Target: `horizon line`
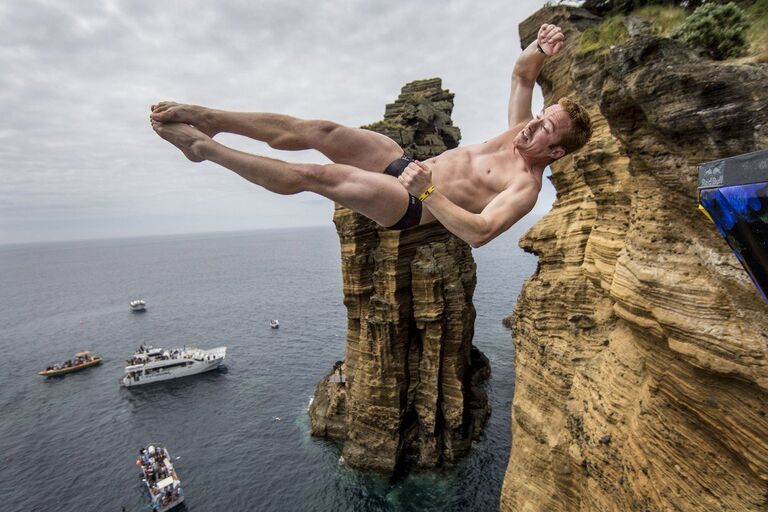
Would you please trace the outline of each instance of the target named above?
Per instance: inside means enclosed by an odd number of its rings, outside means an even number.
[[[0,248],[9,248],[49,244],[91,242],[146,239],[187,236],[222,235],[233,235],[265,231],[275,231],[298,230],[312,228],[333,228],[333,223],[327,224],[312,224],[301,226],[271,227],[269,228],[253,228],[230,230],[208,231],[186,231],[139,235],[104,236],[98,237],[56,239],[0,243]]]

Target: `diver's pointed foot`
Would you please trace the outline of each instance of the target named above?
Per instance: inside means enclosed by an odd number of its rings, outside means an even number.
[[[200,162],[205,160],[204,152],[208,144],[212,142],[211,138],[196,128],[184,123],[163,123],[155,120],[151,120],[152,129],[162,138],[177,147],[191,161],[196,162]]]

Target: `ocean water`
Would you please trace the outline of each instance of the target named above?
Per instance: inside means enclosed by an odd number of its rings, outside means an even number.
[[[393,482],[379,476],[357,472],[339,464],[340,446],[310,437],[307,408],[316,383],[344,353],[346,313],[342,300],[338,239],[332,227],[242,233],[0,246],[0,511],[148,511],[149,500],[134,462],[140,447],[150,442],[167,445],[181,479],[187,501],[181,511],[496,511],[510,447],[510,411],[514,388],[513,343],[501,320],[511,312],[523,281],[535,271],[536,259],[517,248],[517,240],[529,225],[517,227],[474,254],[478,265],[476,344],[490,359],[493,373],[487,387],[493,410],[486,432],[468,457],[455,467],[431,472],[413,472]],[[228,347],[226,365],[218,370],[185,379],[126,390],[117,385],[127,358],[139,345]],[[46,379],[35,373],[86,348],[104,357],[103,365],[63,377]],[[135,297],[147,300],[148,310],[143,314],[130,313],[127,302]],[[269,329],[269,318],[280,318],[280,330]]]

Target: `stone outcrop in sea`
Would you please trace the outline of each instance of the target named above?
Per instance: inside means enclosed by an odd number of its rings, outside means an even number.
[[[527,281],[510,319],[516,350],[516,389],[514,399],[512,448],[501,497],[502,511],[715,511],[768,511],[768,308],[713,225],[697,209],[696,164],[768,147],[768,70],[766,64],[715,62],[703,58],[679,42],[638,31],[628,41],[602,52],[577,53],[581,33],[601,20],[578,8],[544,7],[520,26],[521,42],[530,43],[542,22],[562,25],[568,45],[546,63],[539,81],[547,104],[569,95],[590,108],[596,135],[585,149],[552,165],[552,179],[558,194],[553,209],[522,238],[520,247],[540,257],[537,272]]]
[[[345,384],[332,369],[318,384],[309,410],[312,435],[343,442],[342,457],[352,467],[392,473],[404,465],[431,467],[452,463],[468,453],[473,439],[479,437],[490,411],[487,396],[481,384],[491,373],[487,358],[472,345],[475,311],[472,301],[476,280],[475,264],[469,246],[436,223],[400,232],[380,229],[372,221],[337,205],[334,220],[340,240],[344,300],[348,313],[346,356],[340,370]],[[387,106],[383,120],[366,127],[392,137],[413,158],[425,160],[457,146],[461,133],[452,123],[453,94],[442,89],[440,78],[407,83],[396,102]]]

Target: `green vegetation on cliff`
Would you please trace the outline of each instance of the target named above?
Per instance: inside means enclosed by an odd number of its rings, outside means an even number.
[[[747,15],[747,20],[751,23],[746,36],[750,46],[748,53],[756,58],[759,62],[768,62],[768,0],[756,0],[754,3],[744,8]]]
[[[731,57],[737,57],[744,54],[748,45],[746,35],[748,24],[745,11],[734,3],[730,2],[724,5],[714,4],[705,4],[697,8],[691,15],[686,18],[681,26],[674,32],[672,36],[684,42],[690,47],[702,50],[710,57],[716,60],[721,60]]]
[[[610,1],[594,2],[603,4],[605,16],[601,23],[584,31],[576,54],[585,54],[597,51],[605,54],[613,46],[621,44],[629,38],[627,23],[630,17],[647,22],[652,34],[663,37],[672,37],[674,33],[680,29],[693,12],[692,8],[702,2],[689,2],[686,8],[679,6],[680,2],[636,2],[634,9],[629,10],[625,9],[632,2],[624,2],[621,7]],[[738,2],[746,15],[746,20],[749,25],[746,34],[747,51],[745,55],[760,62],[768,62],[768,0],[756,0],[752,2]]]
[[[629,39],[629,35],[624,23],[624,16],[611,16],[598,25],[588,29],[582,34],[579,47],[576,53],[583,54],[589,53],[594,51],[607,52],[611,46],[621,44]]]
[[[654,34],[663,37],[669,37],[683,22],[689,13],[684,8],[675,6],[649,6],[638,9],[634,14],[640,18],[647,21],[650,25]]]
[[[375,131],[390,130],[397,131],[405,129],[406,127],[405,125],[389,119],[384,119],[361,127],[361,128],[370,130]]]

